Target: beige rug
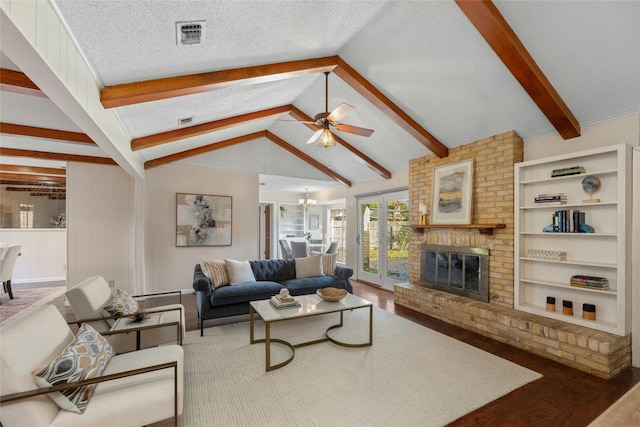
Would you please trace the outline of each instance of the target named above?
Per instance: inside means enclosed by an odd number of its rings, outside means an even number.
[[[198,331],[188,332],[184,343],[185,355],[185,409],[180,421],[182,427],[232,426],[442,426],[540,377],[537,373],[380,309],[374,309],[374,346],[361,348],[345,348],[327,342],[296,349],[295,358],[289,365],[275,371],[264,372],[265,352],[264,344],[249,345],[249,324],[245,322],[205,329],[205,336],[201,338]],[[286,338],[293,343],[321,337],[328,326],[337,322],[337,314],[274,324],[271,337]],[[345,314],[345,327],[331,332],[334,337],[350,342],[367,341],[367,310],[356,310]],[[274,344],[272,348],[273,363],[288,358],[288,348]],[[263,326],[260,322],[256,337],[262,337]],[[156,427],[170,426],[170,421],[152,425]]]
[[[43,305],[48,304],[64,294],[66,290],[66,286],[47,287],[27,289],[24,290],[16,289],[14,285],[13,294],[15,299],[9,299],[8,293],[1,293],[0,316],[0,326],[5,324],[25,314],[34,309]]]

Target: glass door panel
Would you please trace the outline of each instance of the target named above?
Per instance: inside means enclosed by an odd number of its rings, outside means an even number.
[[[409,218],[408,199],[398,199],[394,200],[387,200],[386,205],[386,261],[385,276],[383,280],[383,287],[392,289],[394,283],[408,281],[408,260],[409,238],[409,230],[408,223]]]
[[[379,266],[379,208],[380,204],[377,199],[362,199],[358,201],[359,223],[359,234],[358,238],[359,248],[359,262],[358,277],[360,280],[379,285],[381,281],[380,277]]]

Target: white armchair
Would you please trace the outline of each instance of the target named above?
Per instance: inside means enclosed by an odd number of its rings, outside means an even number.
[[[13,299],[13,295],[11,285],[11,281],[14,268],[22,247],[21,245],[6,245],[8,246],[3,246],[0,255],[0,280],[3,285],[4,291],[8,294],[10,299]]]
[[[79,323],[84,321],[101,333],[108,333],[116,321],[102,308],[109,304],[113,297],[112,291],[103,276],[91,276],[66,291],[66,297]],[[179,303],[146,309],[147,313],[156,313],[160,314],[159,324],[170,324],[174,322],[179,322],[179,330],[177,334],[175,326],[169,326],[161,328],[155,328],[134,333],[108,335],[108,339],[118,354],[119,353],[138,349],[137,340],[141,349],[169,343],[181,343],[185,333],[185,314],[183,305]],[[147,297],[153,295],[181,294],[179,290],[154,294],[140,295],[132,297]]]
[[[108,425],[138,427],[174,417],[174,425],[178,426],[178,416],[183,410],[183,348],[178,345],[167,345],[113,356],[106,364],[104,371],[91,379],[43,388],[36,386],[32,373],[50,364],[68,346],[76,339],[62,315],[55,306],[45,305],[0,328],[3,343],[0,347],[0,422],[3,427],[86,426],[104,426]],[[53,392],[77,387],[88,382],[98,383],[82,414],[61,409],[50,396]]]

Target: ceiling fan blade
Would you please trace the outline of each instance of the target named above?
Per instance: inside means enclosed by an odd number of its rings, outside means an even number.
[[[373,135],[374,130],[345,124],[338,124],[336,127],[337,130],[362,136],[369,137],[372,133]]]
[[[330,113],[327,119],[332,122],[338,122],[348,115],[352,111],[356,108],[343,102]]]
[[[323,131],[322,127],[321,129],[317,130],[306,143],[306,144],[310,144],[313,143],[319,138]]]
[[[284,122],[292,122],[304,124],[312,124],[316,125],[318,124],[314,121],[302,121],[294,119],[278,119],[275,121]]]

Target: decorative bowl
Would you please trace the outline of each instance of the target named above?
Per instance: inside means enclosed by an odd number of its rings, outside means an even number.
[[[319,289],[315,292],[325,301],[332,302],[336,302],[341,300],[346,296],[348,292],[343,289],[339,289],[332,287],[326,287],[328,288]]]

